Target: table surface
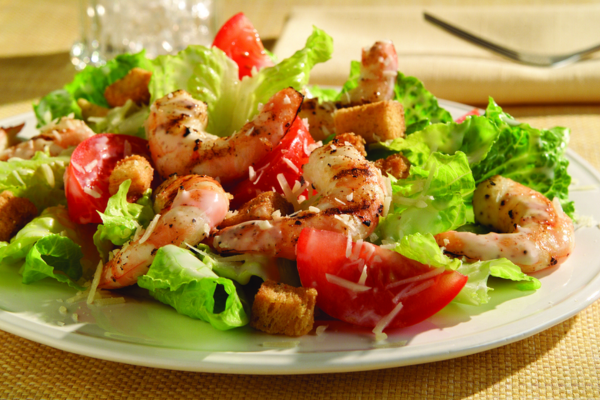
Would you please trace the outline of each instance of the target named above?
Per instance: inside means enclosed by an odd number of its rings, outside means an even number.
[[[94,359],[61,351],[0,331],[0,398],[19,399],[72,399],[76,398],[101,399],[142,398],[146,399],[215,398],[289,399],[346,398],[382,399],[395,398],[600,398],[600,302],[596,302],[572,318],[543,332],[521,341],[482,353],[446,361],[413,366],[354,373],[287,376],[262,376],[195,373],[139,367]],[[26,0],[19,2],[0,0],[0,93],[0,118],[31,110],[31,103],[37,98],[71,80],[74,72],[69,60],[68,47],[77,35],[76,0],[57,0],[53,2]],[[600,171],[600,104],[570,105],[507,107],[507,112],[539,129],[558,125],[572,128],[571,148]],[[274,39],[281,31],[287,13],[294,2],[277,2],[273,0],[231,1],[218,3],[218,24],[239,10],[246,12],[264,37]],[[348,4],[348,2],[326,0],[320,1],[305,1],[301,4]],[[472,1],[448,1],[443,4],[476,4]],[[53,35],[40,35],[39,23]],[[62,18],[46,18],[49,12],[62,14]],[[416,2],[405,0],[408,5]]]

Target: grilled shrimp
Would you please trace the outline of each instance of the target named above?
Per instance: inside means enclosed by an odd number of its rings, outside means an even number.
[[[51,156],[56,156],[66,149],[72,146],[76,146],[83,141],[95,134],[83,121],[64,117],[55,125],[50,125],[43,128],[39,135],[20,143],[10,147],[0,153],[0,161],[5,161],[13,157],[18,157],[24,159],[29,159],[33,157],[37,151],[44,151],[48,150]]]
[[[151,107],[151,112],[146,124],[146,131],[153,160],[160,174],[165,177],[174,173],[181,174],[193,173],[207,175],[218,178],[223,184],[248,175],[248,168],[267,154],[276,146],[288,130],[296,116],[304,97],[292,88],[286,88],[275,94],[252,121],[247,122],[240,131],[228,137],[220,138],[205,131],[208,120],[206,103],[193,99],[186,91],[180,90],[155,101]]]
[[[290,259],[296,259],[295,249],[297,241],[302,230],[307,227],[345,233],[354,241],[368,237],[374,230],[384,209],[385,187],[381,173],[351,145],[335,145],[332,143],[312,151],[308,163],[303,166],[305,182],[310,182],[320,197],[308,210],[301,211],[296,214],[267,221],[251,221],[225,228],[217,232],[212,245],[220,252],[245,252],[262,254]]]
[[[472,233],[451,231],[435,235],[438,245],[443,246],[446,252],[476,260],[487,260],[499,258],[507,258],[520,267],[523,272],[532,272],[562,264],[571,253],[574,247],[574,229],[572,221],[563,211],[557,199],[551,201],[540,193],[507,178],[495,176],[478,184],[474,194],[473,204],[476,221],[504,233],[493,233],[478,235]]]
[[[201,241],[224,219],[229,207],[229,198],[218,182],[208,176],[192,175],[178,177],[174,176],[163,183],[157,190],[154,206],[157,215],[144,234],[122,247],[104,267],[99,286],[101,288],[113,289],[135,284],[138,277],[145,274],[152,262],[157,249],[168,244],[179,246],[185,242],[190,245],[195,245]]]
[[[384,42],[378,41],[370,48],[363,48],[362,53],[360,75],[357,87],[348,92],[342,102],[352,104],[361,104],[389,100],[394,97],[394,86],[398,72],[398,60],[396,51],[392,42]]]

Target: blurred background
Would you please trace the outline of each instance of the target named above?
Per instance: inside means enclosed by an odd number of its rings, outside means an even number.
[[[490,95],[504,105],[559,104],[594,104],[600,101],[600,54],[573,66],[557,69],[522,66],[465,42],[424,21],[421,13],[426,10],[467,30],[516,49],[553,53],[580,49],[600,42],[600,5],[599,1],[533,0],[399,0],[314,0],[292,1],[260,0],[211,0],[213,15],[207,19],[216,29],[237,12],[244,12],[257,29],[267,48],[273,50],[281,59],[302,47],[314,24],[334,37],[335,52],[331,62],[316,67],[311,78],[313,83],[336,85],[344,83],[349,70],[349,60],[360,60],[360,48],[380,39],[393,39],[398,52],[400,71],[420,78],[429,90],[439,97],[475,105],[484,105]],[[69,53],[74,43],[81,38],[80,4],[91,0],[0,0],[0,117],[29,111],[31,102],[70,81],[76,72]],[[133,21],[121,18],[119,26],[126,26]],[[149,32],[160,27],[153,25],[145,27]]]

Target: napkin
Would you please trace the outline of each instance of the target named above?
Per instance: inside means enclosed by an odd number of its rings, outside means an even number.
[[[311,83],[322,85],[341,85],[348,78],[350,60],[360,60],[361,48],[380,40],[393,40],[398,54],[400,71],[406,75],[418,77],[432,93],[441,98],[476,105],[485,105],[490,95],[500,104],[588,103],[600,101],[600,52],[593,54],[589,59],[561,68],[534,67],[516,63],[456,37],[424,20],[422,15],[425,10],[441,19],[509,48],[543,54],[557,54],[586,48],[600,43],[600,4],[586,5],[544,6],[398,6],[348,7],[324,7],[310,6],[294,8],[273,51],[281,59],[302,48],[314,25],[331,35],[334,41],[334,53],[331,61],[316,66],[311,75]]]

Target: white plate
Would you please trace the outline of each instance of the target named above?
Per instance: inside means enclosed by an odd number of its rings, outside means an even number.
[[[435,316],[420,324],[391,333],[388,340],[393,346],[378,349],[369,330],[354,328],[338,321],[323,321],[330,326],[321,336],[309,335],[296,339],[265,335],[246,327],[225,332],[217,331],[205,323],[178,314],[171,308],[149,299],[133,299],[124,304],[100,307],[58,302],[72,296],[74,291],[49,279],[30,285],[21,285],[16,266],[0,265],[0,328],[25,338],[70,352],[123,363],[172,369],[211,372],[259,374],[288,374],[353,371],[401,366],[449,359],[492,349],[527,337],[565,320],[600,298],[600,230],[595,227],[576,231],[576,249],[568,261],[559,268],[535,274],[542,281],[542,288],[534,293],[516,291],[510,282],[496,282],[491,302],[483,307],[475,307],[451,304]],[[571,163],[569,171],[579,184],[600,186],[600,175],[574,152],[568,151],[567,155]],[[578,213],[600,219],[600,190],[571,192]],[[30,113],[0,121],[0,125],[9,125],[23,121],[27,122],[25,135],[34,133],[34,116]],[[441,104],[456,117],[468,112],[472,107],[441,100]],[[68,306],[66,317],[58,312],[61,305]],[[79,321],[73,322],[72,313],[77,313]],[[296,344],[292,349],[284,347]]]

